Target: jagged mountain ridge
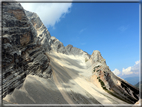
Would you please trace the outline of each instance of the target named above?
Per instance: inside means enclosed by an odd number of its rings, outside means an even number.
[[[63,43],[59,41],[56,37],[50,35],[49,31],[47,29],[42,22],[39,17],[36,13],[27,11],[25,9],[25,12],[27,16],[32,23],[34,27],[37,31],[37,36],[39,39],[39,40],[45,49],[47,52],[52,51],[53,51],[69,55],[77,55],[85,57],[87,60],[91,57],[90,56],[87,52],[85,52],[82,50],[78,48],[71,46],[73,45],[66,45],[68,46],[64,47]],[[46,49],[47,46],[48,48],[49,50],[46,50]]]
[[[100,62],[101,65],[103,65],[103,69],[104,69],[107,71],[103,74],[102,72],[102,78],[106,78],[104,79],[102,79],[105,84],[105,87],[106,85],[107,89],[110,89],[111,86],[111,89],[116,92],[120,94],[121,92],[125,91],[127,93],[123,95],[121,96],[125,98],[126,98],[127,94],[129,98],[129,96],[133,96],[131,100],[129,101],[133,100],[133,102],[137,101],[138,99],[138,93],[139,93],[137,89],[131,85],[126,85],[126,86],[127,88],[124,88],[125,84],[124,86],[125,82],[122,79],[118,78],[114,75],[106,64],[106,62],[101,55],[99,51],[94,51],[91,56],[86,52],[85,52],[80,49],[76,48],[71,45],[69,45],[65,47],[64,47],[63,43],[59,41],[59,40],[52,36],[50,41],[51,45],[51,50],[57,52],[69,55],[71,54],[72,55],[77,55],[82,56],[87,60],[91,59],[92,65],[94,62],[96,66],[96,62]],[[121,84],[120,86],[116,86],[120,88],[112,88],[112,87],[116,85],[114,84]],[[131,90],[133,89],[134,91],[130,92],[127,90]],[[133,95],[134,92],[135,91],[136,91],[136,95]],[[99,73],[98,72],[94,75],[98,75]],[[134,88],[129,88],[127,86],[132,87]],[[120,90],[120,89],[124,91],[118,91]],[[111,79],[112,77],[114,79]],[[101,68],[100,71],[102,70]],[[98,77],[100,76],[96,76]],[[110,76],[111,78],[109,78]],[[119,82],[116,82],[117,81]]]
[[[80,49],[76,48],[71,45],[64,47],[63,43],[59,41],[59,40],[52,36],[51,36],[49,32],[43,24],[38,16],[34,13],[27,11],[23,10],[23,8],[17,2],[16,4],[12,3],[4,3],[3,6],[3,36],[2,38],[4,42],[3,41],[2,50],[3,59],[2,61],[3,65],[2,71],[3,69],[3,97],[10,93],[16,88],[17,88],[21,87],[27,75],[31,74],[46,78],[46,79],[51,77],[52,72],[51,68],[55,66],[51,65],[51,67],[49,64],[52,57],[48,57],[46,53],[51,52],[64,53],[62,54],[69,55],[80,56],[88,60],[86,63],[89,63],[89,66],[92,66],[92,79],[97,78],[99,79],[96,81],[91,81],[95,84],[98,80],[98,84],[104,83],[104,85],[100,88],[104,87],[108,90],[111,90],[116,92],[113,94],[119,94],[119,96],[123,99],[127,99],[129,102],[134,103],[138,100],[138,90],[126,82],[114,75],[106,64],[106,62],[101,55],[99,51],[94,51],[91,56],[87,53],[83,51]],[[15,11],[19,13],[20,17],[15,14]],[[12,26],[10,26],[11,24],[12,21]],[[11,69],[13,70],[11,73]],[[12,11],[7,11],[10,10]],[[9,17],[11,18],[6,18]],[[9,58],[10,60],[7,59]]]
[[[2,97],[4,97],[9,93],[10,93],[16,88],[18,88],[22,86],[22,82],[23,83],[26,76],[27,75],[31,73],[33,73],[40,76],[43,76],[43,72],[51,73],[51,70],[49,66],[50,59],[45,55],[44,50],[39,42],[37,36],[36,38],[37,33],[33,26],[26,16],[26,15],[23,9],[19,3],[13,3],[6,2],[2,3],[3,8],[2,13],[3,13],[3,17],[2,24],[3,24],[2,29],[3,30],[2,35],[2,72],[3,70],[2,79],[3,79],[2,88],[3,92],[2,93]]]

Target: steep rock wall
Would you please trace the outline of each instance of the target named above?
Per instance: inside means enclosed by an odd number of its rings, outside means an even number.
[[[37,36],[41,44],[46,52],[53,51],[60,53],[61,53],[69,55],[76,55],[83,56],[87,61],[90,57],[90,55],[86,52],[85,52],[82,50],[78,48],[71,46],[73,45],[67,45],[69,46],[64,47],[63,43],[59,41],[56,37],[50,35],[49,31],[48,30],[44,25],[37,14],[33,12],[30,12],[25,10],[25,12],[28,18],[33,25],[36,30],[37,34]]]
[[[102,88],[103,89],[110,93],[111,94],[123,100],[125,100],[129,102],[130,103],[134,103],[139,100],[139,90],[130,84],[118,77],[112,72],[111,71],[107,65],[105,59],[101,56],[100,52],[96,50],[96,52],[95,50],[91,56],[90,60],[92,63],[93,68],[92,75],[91,79],[93,80],[93,78],[97,78],[98,81],[96,82],[99,82]],[[93,82],[95,82],[94,80]]]
[[[3,2],[2,7],[2,55],[2,76],[3,80],[2,87],[2,97],[4,97],[9,93],[10,93],[16,88],[17,88],[21,87],[24,80],[26,76],[30,73],[38,75],[42,77],[49,78],[52,72],[49,65],[50,60],[49,59],[45,54],[41,44],[38,38],[37,39],[37,34],[36,29],[32,26],[34,26],[29,20],[26,15],[25,12],[20,4],[18,3]]]
[[[33,25],[33,26],[35,29],[37,33],[37,35],[36,35],[40,42],[45,51],[48,52],[52,49],[50,47],[51,43],[51,39],[50,41],[51,36],[49,32],[42,22],[37,14],[33,12],[27,11],[25,9],[25,12],[28,18]]]

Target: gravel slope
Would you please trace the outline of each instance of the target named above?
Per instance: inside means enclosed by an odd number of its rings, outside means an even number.
[[[120,100],[102,90],[101,90],[94,85],[94,84],[90,82],[91,70],[90,72],[91,68],[92,67],[88,68],[83,57],[76,57],[71,55],[67,55],[59,53],[47,53],[50,59],[50,64],[53,71],[51,78],[46,79],[39,77],[35,75],[28,75],[25,80],[23,86],[19,89],[15,89],[14,92],[8,95],[3,99],[4,103],[17,104],[68,104],[100,104],[97,106],[102,106],[106,104],[127,104],[127,103]]]

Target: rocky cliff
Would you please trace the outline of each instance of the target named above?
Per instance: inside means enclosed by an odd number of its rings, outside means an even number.
[[[57,53],[62,53],[67,55],[82,56],[84,58],[86,59],[84,60],[89,60],[90,56],[88,53],[78,48],[74,47],[72,46],[74,45],[68,45],[65,47],[62,42],[61,42],[56,38],[52,36],[51,39],[51,47],[52,51],[59,52]]]
[[[2,29],[2,72],[3,70],[2,77],[3,81],[2,86],[2,97],[4,97],[8,94],[12,92],[16,88],[20,88],[22,85],[25,79],[28,74],[37,75],[39,76],[47,79],[47,78],[51,77],[52,71],[50,65],[49,66],[50,61],[49,57],[44,53],[47,52],[55,52],[64,54],[68,55],[81,56],[85,59],[86,63],[90,62],[90,66],[94,67],[93,68],[92,72],[92,76],[91,78],[93,83],[99,83],[101,88],[103,89],[114,96],[126,101],[129,103],[134,103],[139,100],[138,99],[139,95],[139,90],[134,87],[125,81],[118,77],[113,74],[107,65],[105,60],[101,55],[99,51],[95,51],[90,55],[82,50],[72,46],[73,45],[68,45],[65,47],[62,42],[61,42],[56,38],[50,35],[49,31],[46,28],[36,13],[34,13],[24,10],[19,3],[6,3],[6,2],[2,4],[3,9],[2,12],[3,16],[1,17],[3,18],[2,23],[3,24]],[[74,65],[72,64],[78,65],[78,64],[74,62],[70,64]],[[63,69],[67,71],[67,68]],[[55,67],[52,64],[53,68]],[[95,80],[94,82],[94,78],[96,78]],[[52,86],[52,84],[49,85]],[[92,71],[87,71],[90,72]]]
[[[65,47],[62,42],[61,42],[55,37],[50,35],[49,31],[47,29],[42,22],[39,17],[36,13],[30,12],[25,10],[25,12],[28,18],[33,25],[37,32],[37,37],[39,40],[41,44],[46,52],[53,51],[57,52],[58,53],[62,53],[68,55],[74,55],[83,56],[87,61],[90,57],[90,55],[86,52],[85,52],[82,50],[78,48],[74,47],[71,45],[69,45]]]
[[[44,51],[44,47],[42,47],[42,41],[36,36],[38,35],[33,23],[30,22],[25,13],[25,12],[22,7],[19,3],[15,3],[3,2],[2,5],[2,53],[2,77],[3,81],[2,86],[2,97],[5,97],[8,93],[12,92],[15,88],[17,88],[21,87],[24,80],[27,75],[31,73],[43,77],[48,78],[51,73],[51,70],[49,66],[50,59],[45,55]],[[37,24],[36,28],[40,27]],[[47,51],[48,50],[50,48],[46,47]]]
[[[109,93],[119,98],[124,100],[124,99],[128,102],[134,103],[139,100],[139,90],[127,82],[118,77],[112,72],[111,71],[107,65],[105,59],[104,60],[100,53],[100,52],[96,50],[96,51],[93,52],[90,59],[88,60],[92,62],[93,67],[92,76],[91,78],[93,83],[97,83],[100,84],[101,88],[108,92]]]
[[[49,52],[51,49],[51,38],[50,40],[51,36],[49,32],[42,22],[39,17],[36,13],[27,11],[25,9],[25,12],[29,20],[32,24],[36,31],[37,35],[36,36],[41,44],[45,52]]]

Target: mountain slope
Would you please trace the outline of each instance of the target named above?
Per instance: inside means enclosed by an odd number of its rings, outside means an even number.
[[[2,62],[3,78],[2,89],[3,87],[2,95],[4,102],[8,103],[17,104],[15,103],[22,104],[100,104],[99,106],[106,104],[133,104],[138,100],[139,94],[139,90],[130,84],[118,77],[114,75],[106,64],[106,60],[102,57],[100,52],[96,50],[90,55],[86,52],[71,45],[64,47],[63,43],[56,38],[51,36],[49,32],[43,24],[37,14],[24,10],[19,3],[10,3],[4,2],[2,6],[3,6],[3,28],[2,41],[3,39],[2,48]]]
[[[139,82],[136,84],[135,83],[135,87],[139,88],[139,84],[141,88],[142,91],[142,81],[141,81]]]
[[[92,74],[88,74],[88,68],[86,68],[86,63],[85,63],[83,58],[81,57],[76,58],[76,57],[63,54],[59,53],[50,53],[52,54],[47,53],[50,59],[50,63],[53,73],[50,79],[47,80],[36,76],[29,75],[27,76],[22,88],[18,90],[14,90],[14,91],[11,95],[7,95],[4,99],[5,101],[10,102],[21,104],[21,103],[36,104],[100,104],[100,106],[104,104],[127,104],[126,102],[122,101],[115,97],[104,91],[99,89],[88,80],[89,81],[85,80]]]

